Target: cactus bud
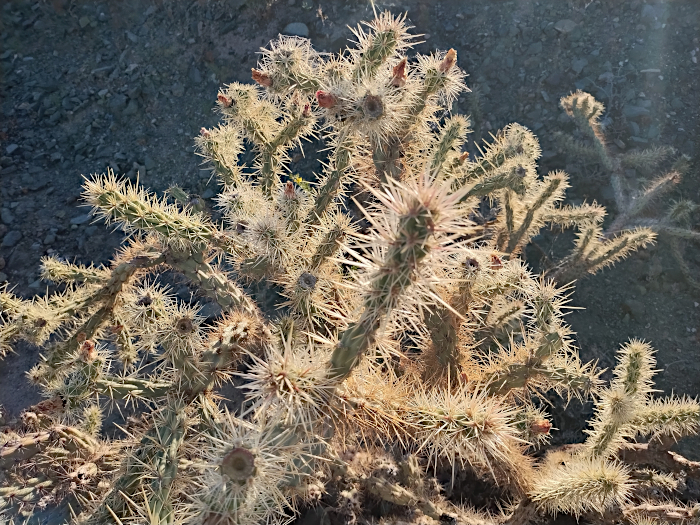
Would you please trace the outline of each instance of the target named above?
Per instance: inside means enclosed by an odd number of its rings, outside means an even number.
[[[407,60],[405,56],[397,65],[393,67],[392,74],[392,78],[390,84],[395,87],[404,87],[407,77],[406,72],[406,68]]]
[[[311,115],[311,109],[310,104],[306,103],[303,110],[302,115],[305,118],[309,118]]]
[[[219,94],[217,98],[219,102],[223,105],[224,108],[228,108],[232,106],[233,102],[234,101],[230,98],[222,94]]]
[[[200,130],[200,135],[205,138],[210,138],[211,136],[211,135],[210,131],[203,127]]]
[[[251,68],[252,74],[252,79],[257,83],[262,86],[270,88],[273,84],[272,78],[268,74],[258,70],[254,68]]]
[[[325,108],[331,108],[335,106],[338,101],[336,96],[329,92],[319,90],[315,93],[319,106]]]
[[[97,357],[97,351],[94,342],[90,340],[85,340],[81,345],[79,351],[79,355],[81,360],[87,363],[93,362]]]
[[[454,65],[456,61],[456,51],[451,48],[446,55],[440,64],[439,69],[440,73],[445,73],[449,71]]]

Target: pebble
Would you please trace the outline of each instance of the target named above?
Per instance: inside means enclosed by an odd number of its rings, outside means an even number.
[[[125,33],[127,37],[132,43],[136,43],[138,41],[138,37],[133,33],[127,30]]]
[[[527,50],[528,55],[540,54],[543,48],[542,43],[542,42],[537,42],[530,44],[530,45]]]
[[[184,95],[184,87],[181,83],[176,83],[172,86],[171,90],[174,97],[180,97]]]
[[[10,225],[14,221],[14,217],[10,210],[6,208],[3,208],[0,212],[0,218],[4,224]]]
[[[583,70],[588,64],[588,61],[584,58],[580,58],[578,59],[574,59],[572,62],[572,69],[576,74],[580,74]]]
[[[623,113],[626,118],[633,119],[650,114],[649,109],[639,106],[631,105],[626,105],[623,109]]]
[[[554,24],[554,28],[559,32],[565,34],[571,33],[578,25],[572,20],[568,19],[562,19]]]
[[[90,213],[82,215],[80,215],[71,219],[70,222],[71,225],[81,225],[87,223],[91,218],[92,217]]]
[[[10,155],[16,151],[19,147],[19,145],[15,144],[11,144],[6,147],[6,152],[9,156]]]
[[[56,235],[53,233],[48,233],[43,240],[43,244],[49,246],[47,245],[52,245],[56,240]]]
[[[284,34],[303,37],[308,37],[309,34],[309,30],[307,25],[303,23],[299,22],[294,22],[289,24],[283,29],[282,33]]]
[[[0,246],[8,248],[14,247],[23,237],[22,233],[18,230],[10,230],[4,237],[1,245]]]

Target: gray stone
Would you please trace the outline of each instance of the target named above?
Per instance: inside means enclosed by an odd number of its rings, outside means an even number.
[[[650,114],[649,109],[640,106],[630,105],[626,105],[623,109],[623,113],[626,118],[632,119],[641,117]]]
[[[211,188],[207,188],[202,194],[201,197],[204,199],[208,199],[212,198],[215,194],[213,190]]]
[[[674,97],[671,102],[671,106],[674,110],[678,110],[684,108],[684,104],[680,98],[676,97]]]
[[[644,319],[645,313],[645,307],[643,302],[633,299],[628,299],[623,302],[622,307],[623,311],[631,315],[635,320],[640,321]]]
[[[138,41],[138,37],[133,33],[127,30],[128,31],[125,31],[127,37],[132,43],[136,43]]]
[[[214,302],[208,302],[202,306],[198,313],[201,316],[208,320],[214,320],[221,316],[222,311],[221,307],[218,303]]]
[[[13,153],[20,147],[16,144],[11,144],[6,147],[6,152],[8,155]]]
[[[43,240],[43,244],[48,246],[53,244],[56,240],[56,235],[53,233],[48,233]]]
[[[128,104],[126,108],[123,110],[122,114],[127,116],[134,115],[138,112],[138,103],[135,99],[131,99]]]
[[[109,101],[108,106],[111,111],[118,113],[122,111],[126,107],[127,103],[127,99],[126,95],[122,94],[117,94],[112,97]]]
[[[303,23],[299,22],[294,22],[289,24],[283,29],[282,33],[284,34],[303,37],[308,37],[309,33],[309,30],[307,25]]]
[[[190,81],[194,83],[194,84],[198,84],[201,83],[202,79],[201,73],[197,67],[193,65],[192,65],[190,69],[188,74]]]
[[[89,213],[87,214],[81,215],[74,218],[70,220],[70,224],[73,225],[81,225],[87,223],[91,218],[91,214]]]
[[[562,81],[562,77],[561,73],[557,72],[555,72],[551,74],[544,80],[546,84],[552,87],[559,87]]]
[[[175,83],[172,87],[171,89],[173,96],[178,97],[180,97],[184,95],[184,87],[183,85],[179,83]]]
[[[576,74],[580,74],[583,70],[588,64],[588,61],[584,58],[580,58],[578,59],[574,59],[572,62],[572,69]]]
[[[10,210],[6,208],[3,208],[0,212],[0,218],[4,224],[10,225],[14,221],[14,217]]]
[[[146,169],[147,170],[151,170],[155,168],[156,167],[156,163],[153,158],[149,155],[144,156],[144,165]]]
[[[658,124],[652,123],[649,127],[648,131],[647,132],[647,138],[652,139],[654,139],[658,137],[660,133],[660,128]]]
[[[542,42],[537,42],[530,44],[530,45],[527,50],[527,54],[529,55],[533,55],[541,53],[543,46],[542,47]]]
[[[0,246],[8,248],[14,247],[22,238],[22,233],[18,230],[10,230],[4,237],[1,245]]]
[[[636,122],[632,121],[628,121],[628,128],[630,132],[630,134],[635,136],[639,136],[640,132],[640,128],[638,124]]]
[[[8,279],[8,277],[4,272],[0,272],[0,282],[6,282]]]
[[[554,29],[561,33],[566,34],[570,33],[578,26],[573,20],[567,19],[562,19],[554,24]]]

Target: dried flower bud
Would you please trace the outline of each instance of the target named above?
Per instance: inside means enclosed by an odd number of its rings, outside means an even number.
[[[284,192],[284,197],[290,199],[295,197],[295,193],[294,186],[292,181],[287,181],[285,185]]]
[[[309,118],[311,115],[311,109],[310,104],[306,103],[302,112],[302,116],[305,118]]]
[[[451,69],[454,65],[456,61],[456,52],[452,47],[446,55],[440,64],[439,69],[440,73],[445,73]]]
[[[500,269],[503,267],[503,263],[500,257],[496,254],[491,254],[490,261],[491,259],[491,268],[494,269]]]
[[[203,126],[200,130],[200,135],[206,138],[210,138],[211,137],[211,133],[205,128]]]
[[[222,94],[219,94],[217,98],[220,103],[226,108],[228,108],[232,106],[233,102],[233,100]]]
[[[317,282],[317,277],[307,272],[303,272],[298,279],[298,283],[301,288],[307,290],[313,290]]]
[[[83,332],[81,332],[76,335],[76,339],[79,344],[80,344],[86,341],[87,337],[87,335]]]
[[[551,422],[545,419],[541,419],[531,423],[530,428],[531,432],[537,434],[548,434],[552,426]]]
[[[272,86],[273,82],[271,77],[266,73],[262,71],[256,70],[255,68],[251,68],[252,74],[252,79],[260,85],[268,88]]]
[[[93,362],[97,357],[97,351],[94,342],[90,340],[85,340],[81,345],[79,349],[79,355],[81,360],[87,363]]]
[[[337,97],[331,93],[325,91],[319,90],[315,93],[319,106],[325,108],[330,108],[334,107],[337,103]]]
[[[469,152],[465,152],[461,154],[459,158],[459,163],[462,164],[467,160],[469,156]]]
[[[392,79],[390,85],[397,87],[403,87],[405,84],[407,78],[406,71],[407,58],[405,56],[397,65],[393,67],[392,74],[393,72]]]

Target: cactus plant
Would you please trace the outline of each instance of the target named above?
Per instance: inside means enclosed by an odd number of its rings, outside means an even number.
[[[564,317],[568,288],[532,274],[518,254],[545,223],[579,227],[586,237],[604,212],[597,206],[561,206],[568,177],[559,171],[540,178],[535,167],[540,148],[533,133],[516,123],[506,128],[473,160],[460,151],[470,126],[459,114],[442,121],[437,117],[465,87],[455,50],[407,59],[411,39],[404,19],[386,12],[355,32],[359,47],[325,59],[305,39],[281,36],[266,49],[250,84],[228,84],[217,95],[223,124],[200,133],[195,142],[221,182],[217,203],[224,219],[219,224],[175,190],[161,199],[110,173],[87,180],[83,197],[97,216],[131,234],[109,267],[84,267],[49,257],[43,261],[43,278],[64,284],[65,292],[29,301],[1,292],[3,349],[21,336],[43,346],[45,358],[27,374],[47,398],[7,424],[0,443],[0,512],[19,519],[66,498],[71,502],[71,523],[163,523],[221,524],[288,523],[302,507],[332,506],[340,521],[370,520],[381,508],[388,522],[525,523],[545,513],[600,514],[628,522],[695,518],[698,508],[653,496],[653,487],[675,487],[698,472],[696,465],[668,451],[669,439],[697,432],[700,405],[693,399],[652,398],[652,347],[636,340],[623,347],[611,386],[605,388],[594,363],[582,363]],[[538,461],[532,452],[548,445],[552,424],[540,400],[551,389],[567,398],[594,398],[596,410],[589,439],[577,448],[555,449]],[[502,488],[501,513],[488,515],[443,492],[469,471]],[[319,180],[303,181],[287,172],[291,150],[321,129],[331,151]],[[598,244],[604,248],[575,271],[592,271],[653,239],[652,231],[638,230]],[[206,321],[195,304],[180,301],[165,284],[170,273],[178,273],[222,309],[218,320]],[[262,311],[245,286],[257,280],[275,284],[283,298],[275,315]],[[246,396],[238,407],[222,399],[221,386],[233,380]],[[256,152],[256,163],[248,168],[238,161],[247,140]],[[123,413],[117,429],[106,428],[104,415],[117,406]],[[653,436],[649,443],[633,443],[638,434]],[[435,477],[448,472],[444,486]]]

